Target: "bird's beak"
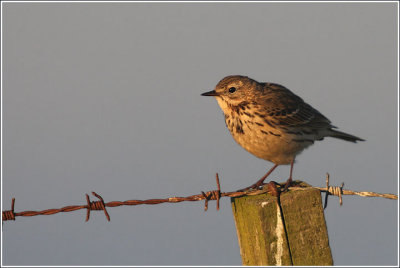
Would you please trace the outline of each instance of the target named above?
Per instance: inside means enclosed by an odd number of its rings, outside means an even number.
[[[203,96],[217,96],[221,95],[214,90],[211,91],[207,92],[206,92],[200,95]]]

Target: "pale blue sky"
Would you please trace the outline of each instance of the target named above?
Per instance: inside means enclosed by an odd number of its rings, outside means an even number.
[[[3,209],[9,209],[11,198],[16,197],[16,211],[45,209],[85,203],[84,194],[95,190],[107,201],[193,195],[215,188],[215,172],[219,172],[223,191],[232,191],[249,185],[261,177],[272,164],[251,155],[235,143],[225,126],[222,113],[215,100],[199,96],[204,92],[212,89],[222,77],[233,74],[247,75],[257,80],[283,84],[321,112],[342,130],[366,139],[363,143],[354,144],[328,138],[306,150],[298,157],[293,176],[316,186],[325,186],[325,172],[330,172],[332,183],[353,190],[398,193],[398,172],[397,3],[18,3],[2,2],[3,68],[3,160],[2,195]],[[3,224],[3,265],[241,265],[241,260],[229,199],[222,199],[220,212],[215,212],[215,202],[210,202],[208,212],[203,211],[204,202],[110,208],[111,223],[101,213],[93,213],[90,222],[84,223],[85,211],[17,219]],[[398,265],[398,202],[392,200],[346,196],[342,208],[333,197],[325,213],[335,265]],[[273,180],[284,181],[289,175],[289,166],[281,166],[272,175]]]

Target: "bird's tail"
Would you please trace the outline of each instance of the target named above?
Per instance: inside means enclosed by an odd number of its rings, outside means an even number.
[[[353,142],[361,141],[365,141],[365,140],[355,136],[342,132],[331,129],[331,132],[329,136],[332,137],[348,141]]]

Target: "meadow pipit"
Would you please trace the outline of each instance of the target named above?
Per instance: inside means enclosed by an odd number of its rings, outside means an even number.
[[[299,97],[283,86],[275,83],[261,83],[245,76],[235,75],[223,78],[216,86],[214,90],[201,94],[205,96],[215,96],[225,116],[225,123],[236,142],[249,152],[258,157],[269,161],[275,164],[264,176],[249,188],[259,187],[278,165],[291,164],[290,175],[285,185],[286,190],[292,181],[293,164],[296,156],[317,140],[322,140],[326,137],[333,137],[352,142],[365,141],[355,136],[335,130],[329,119],[305,102]]]

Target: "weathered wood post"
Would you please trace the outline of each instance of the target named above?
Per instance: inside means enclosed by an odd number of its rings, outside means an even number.
[[[320,191],[310,187],[299,190],[286,192],[280,195],[280,205],[278,205],[278,198],[267,193],[254,196],[244,196],[235,198],[231,198],[231,202],[236,226],[242,260],[243,265],[302,265],[306,266],[311,265],[333,265],[333,263],[324,215]]]

